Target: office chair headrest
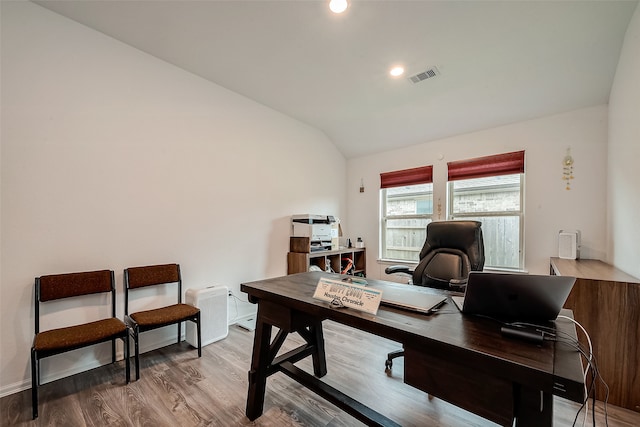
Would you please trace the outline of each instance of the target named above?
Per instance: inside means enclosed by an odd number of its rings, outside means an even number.
[[[458,249],[468,255],[472,270],[482,270],[484,265],[484,246],[481,226],[481,222],[475,221],[441,221],[429,223],[427,227],[427,237],[424,245],[420,253],[420,259],[423,259],[428,253],[441,248]]]

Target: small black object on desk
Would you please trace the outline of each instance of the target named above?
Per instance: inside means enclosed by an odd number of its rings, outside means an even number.
[[[505,325],[501,327],[501,332],[503,336],[512,338],[519,339],[531,342],[538,344],[542,344],[544,339],[544,332],[539,329],[532,326],[516,325]]]

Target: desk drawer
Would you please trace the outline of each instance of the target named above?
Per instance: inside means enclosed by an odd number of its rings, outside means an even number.
[[[440,357],[435,357],[410,347],[405,347],[405,363],[404,382],[430,394],[471,412],[504,426],[511,426],[514,416],[514,395],[512,383],[479,371],[471,367],[458,364],[453,360],[444,360]]]

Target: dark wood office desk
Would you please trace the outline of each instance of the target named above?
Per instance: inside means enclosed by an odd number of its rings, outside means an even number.
[[[568,345],[547,341],[542,346],[502,337],[499,323],[489,319],[461,315],[450,302],[442,307],[440,313],[427,316],[381,306],[376,316],[344,308],[332,308],[329,303],[314,299],[313,294],[320,277],[327,276],[335,279],[341,276],[318,272],[310,272],[242,284],[241,289],[258,308],[247,400],[246,415],[251,421],[262,415],[267,377],[277,372],[285,374],[368,425],[398,425],[391,420],[319,380],[327,373],[322,322],[327,319],[401,343],[405,349],[404,382],[504,426],[511,426],[515,418],[517,426],[552,426],[554,394],[580,403],[585,398],[579,353]],[[277,355],[288,334],[296,332],[306,341],[305,345],[284,354]],[[308,356],[313,357],[313,375],[293,365]],[[575,337],[575,328],[571,321],[558,319],[555,326]],[[402,285],[368,279],[369,285],[381,289]],[[271,338],[273,326],[279,329],[275,337]],[[425,288],[424,292],[439,292]]]

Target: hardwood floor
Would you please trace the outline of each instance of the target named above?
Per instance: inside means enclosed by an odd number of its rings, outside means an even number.
[[[268,427],[307,426],[343,427],[364,425],[279,373],[268,379],[263,415],[252,423],[244,416],[253,334],[232,325],[226,339],[203,347],[202,358],[197,358],[197,352],[184,342],[141,355],[141,379],[125,386],[122,361],[40,386],[40,417],[32,422],[30,390],[25,391],[0,399],[0,426],[148,426],[152,427],[175,426],[260,426]],[[399,347],[396,343],[330,322],[325,322],[325,338],[329,372],[323,380],[404,426],[496,426],[489,422],[404,384],[402,380],[404,359],[395,359],[393,373],[390,377],[383,372],[386,353]],[[608,423],[609,427],[630,427],[640,425],[640,413],[608,406]],[[554,426],[571,426],[579,405],[556,398]],[[303,342],[294,334],[285,345],[283,352]],[[596,411],[597,425],[605,426],[602,408],[600,404]],[[312,372],[310,360],[297,363],[303,369]],[[585,425],[592,425],[590,414]],[[576,425],[583,425],[581,416]]]

